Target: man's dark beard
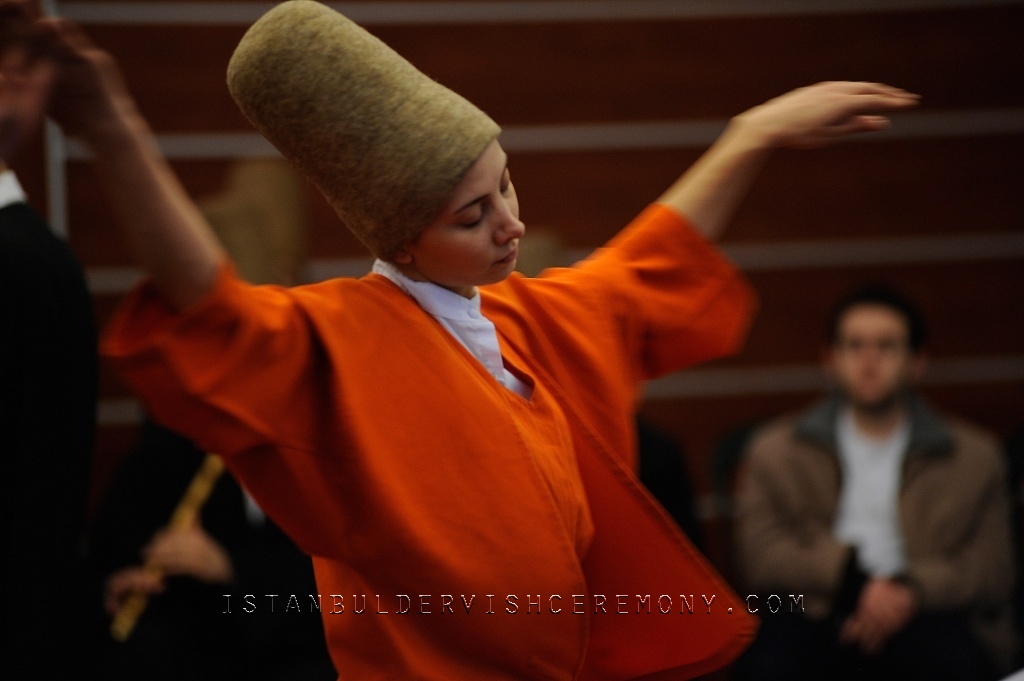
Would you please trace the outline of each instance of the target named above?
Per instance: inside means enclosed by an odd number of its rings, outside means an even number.
[[[907,389],[900,388],[874,401],[863,402],[859,401],[849,400],[855,408],[871,416],[880,416],[890,411],[905,399],[907,395]]]

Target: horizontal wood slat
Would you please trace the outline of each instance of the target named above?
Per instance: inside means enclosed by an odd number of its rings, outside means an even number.
[[[1007,85],[1019,81],[1018,27],[1024,23],[1024,8],[1013,6],[862,15],[753,18],[506,25],[372,26],[373,32],[428,74],[472,100],[504,125],[591,121],[724,118],[794,87],[829,79],[882,80],[923,94],[928,107],[947,108],[1019,106],[1024,103],[1022,88]],[[89,35],[118,58],[143,111],[158,131],[249,130],[225,89],[224,75],[230,54],[244,31],[244,26],[88,26]]]
[[[1018,233],[1024,228],[1024,205],[1018,199],[1020,177],[1024,177],[1024,134],[953,140],[909,140],[852,144],[816,151],[779,153],[771,160],[725,235],[726,243],[750,245],[767,242],[913,236]],[[512,154],[510,165],[527,228],[554,229],[569,249],[590,249],[606,241],[676,178],[698,156],[695,150],[640,151]],[[104,201],[89,163],[79,161],[68,166],[71,242],[89,267],[131,264],[119,240],[114,216]],[[311,258],[364,257],[368,252],[344,227],[316,190],[310,186],[307,191]],[[190,193],[197,198],[218,194],[224,186],[229,161],[176,161],[172,164]]]
[[[1020,295],[1024,277],[1024,260],[1002,262],[956,263],[798,271],[760,272],[751,274],[750,278],[761,299],[762,308],[745,349],[736,362],[757,364],[816,361],[825,338],[827,321],[833,305],[846,292],[866,282],[887,282],[902,291],[921,307],[929,328],[929,350],[937,358],[1022,352],[1024,348],[1024,297]]]
[[[844,293],[866,282],[882,281],[891,283],[919,304],[927,321],[930,335],[929,353],[937,362],[965,358],[1020,355],[1024,349],[1024,297],[1020,296],[1021,275],[1024,265],[1021,260],[1004,262],[950,263],[881,268],[852,268],[752,273],[749,278],[759,296],[761,307],[744,349],[734,358],[717,361],[708,366],[741,369],[815,364],[825,345],[827,320],[833,305]],[[107,323],[119,297],[110,295],[95,296],[97,316],[101,326]],[[120,397],[128,394],[123,386],[110,376],[102,382],[102,397]]]

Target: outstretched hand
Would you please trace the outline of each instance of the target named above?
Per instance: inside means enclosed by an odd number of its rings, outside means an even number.
[[[837,81],[824,82],[794,90],[751,109],[737,117],[737,122],[759,136],[766,147],[819,148],[858,133],[876,131],[888,127],[889,121],[885,114],[915,106],[919,100],[919,96],[898,88],[878,83]]]
[[[716,238],[727,223],[773,149],[781,147],[802,148],[822,147],[858,133],[880,130],[889,125],[886,114],[916,106],[919,96],[884,84],[857,82],[824,82],[789,92],[734,117],[724,133],[710,150],[657,200],[689,218],[690,223],[710,238]]]

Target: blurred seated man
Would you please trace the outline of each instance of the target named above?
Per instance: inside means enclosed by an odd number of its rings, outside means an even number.
[[[770,424],[754,437],[741,468],[737,536],[739,565],[749,590],[748,609],[758,608],[764,623],[761,633],[737,667],[740,679],[989,679],[1012,653],[1013,639],[1006,610],[1012,590],[1013,564],[1004,462],[994,437],[974,426],[936,413],[911,389],[925,370],[923,322],[914,306],[893,291],[875,287],[852,292],[837,307],[831,319],[826,365],[838,390],[805,413]],[[790,594],[804,596],[795,608]],[[779,594],[783,605],[767,598]]]
[[[200,679],[263,681],[333,681],[337,676],[328,658],[320,612],[311,607],[310,594],[317,594],[311,563],[271,520],[265,518],[230,475],[221,475],[203,509],[200,523],[177,529],[165,524],[206,454],[186,439],[151,422],[145,422],[138,446],[129,454],[103,504],[92,532],[92,560],[104,590],[104,607],[111,616],[132,591],[140,591],[152,597],[126,642],[114,642],[108,636],[109,619],[102,623],[95,676],[110,681]],[[146,561],[161,565],[164,577],[148,574],[142,566]],[[278,594],[273,602],[266,594]]]

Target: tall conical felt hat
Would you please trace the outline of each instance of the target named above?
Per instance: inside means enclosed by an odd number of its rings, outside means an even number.
[[[486,114],[457,94],[427,77],[385,44],[334,10],[312,0],[293,0],[274,7],[249,29],[231,57],[227,77],[229,89],[243,112],[258,130],[317,185],[344,222],[375,255],[388,260],[435,218],[461,179],[501,129]]]

